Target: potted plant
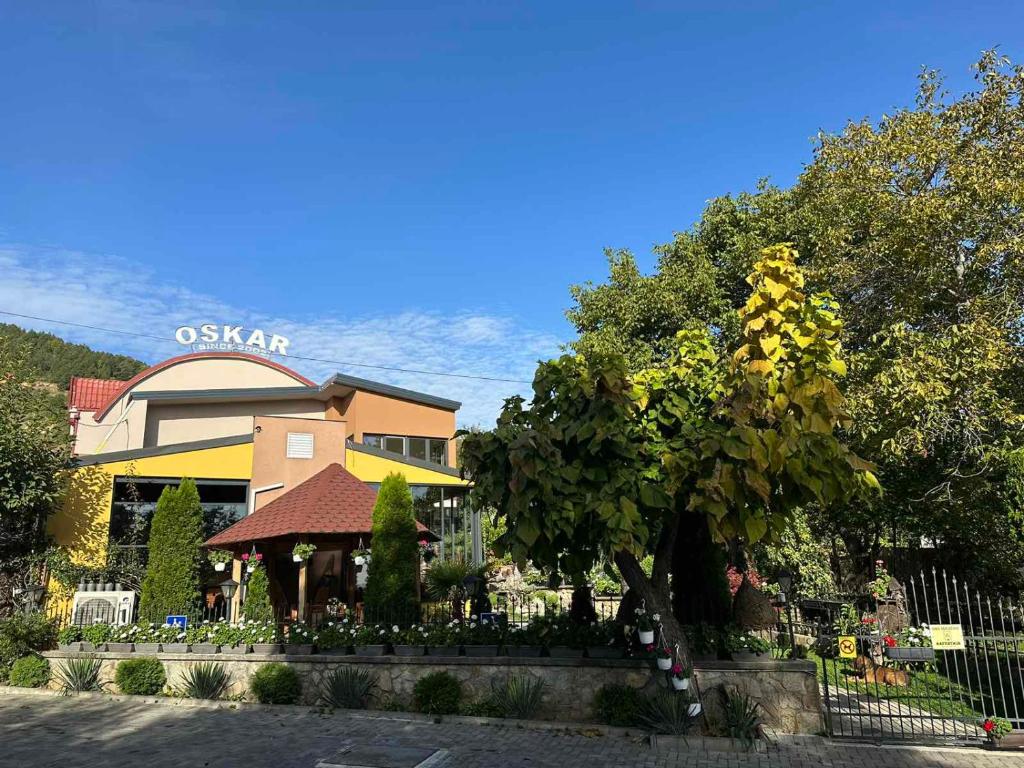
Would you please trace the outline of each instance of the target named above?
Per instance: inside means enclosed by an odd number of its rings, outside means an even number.
[[[246,623],[243,638],[252,648],[253,654],[268,655],[281,653],[281,634],[275,621],[259,621],[253,620]]]
[[[718,648],[722,637],[718,629],[702,622],[696,625],[687,626],[684,631],[694,661],[709,661],[718,659]]]
[[[260,553],[256,553],[250,557],[250,553],[243,553],[240,558],[243,564],[243,568],[246,572],[250,572],[259,567],[263,559],[263,555]]]
[[[286,635],[284,653],[292,655],[309,655],[313,653],[314,646],[317,640],[317,635],[305,622],[299,621],[295,621],[288,626]]]
[[[762,658],[770,651],[770,644],[762,638],[749,632],[739,631],[734,631],[729,633],[727,640],[727,648],[733,661],[750,661]]]
[[[584,629],[567,614],[560,614],[548,619],[548,629],[545,636],[548,653],[552,658],[582,658],[584,649],[588,642],[582,635]]]
[[[416,624],[398,632],[393,639],[394,652],[396,656],[423,656],[426,652],[426,637],[428,630],[426,626]]]
[[[218,647],[220,653],[225,654],[239,655],[248,653],[250,648],[244,626],[231,624],[222,619],[212,625],[210,632],[210,641]]]
[[[666,646],[661,646],[656,649],[655,655],[657,668],[662,671],[670,671],[673,666],[673,653],[672,649]]]
[[[316,545],[305,543],[297,543],[292,549],[293,562],[300,563],[310,558],[316,550]]]
[[[352,550],[350,556],[356,566],[364,566],[369,564],[371,560],[371,550],[368,548],[357,548]]]
[[[655,640],[655,631],[656,625],[660,620],[660,615],[656,614],[649,616],[646,611],[645,607],[641,606],[634,610],[637,618],[637,629],[640,644],[645,646],[653,644]]]
[[[213,636],[213,628],[209,621],[204,620],[200,623],[193,624],[186,629],[186,641],[191,647],[192,653],[203,654],[214,654],[219,651],[219,647],[215,642]]]
[[[470,621],[463,624],[462,641],[464,651],[466,656],[479,657],[490,657],[497,656],[501,644],[502,634],[500,626],[491,621],[481,620],[475,615],[470,615]]]
[[[386,654],[392,634],[397,634],[397,627],[393,627],[390,633],[387,627],[378,624],[368,625],[363,624],[357,627],[353,637],[353,647],[357,656],[381,656]]]
[[[74,625],[70,625],[58,631],[58,649],[62,651],[73,651],[77,652],[82,650],[82,631],[80,626]]]
[[[588,626],[581,628],[580,634],[588,657],[592,659],[617,659],[622,658],[624,649],[619,643],[623,638],[614,621],[605,620],[592,623]]]
[[[683,666],[680,662],[675,662],[670,671],[670,677],[673,688],[678,691],[684,691],[688,689],[690,684],[690,678],[692,674],[692,670]]]
[[[174,628],[151,623],[144,625],[138,625],[138,631],[135,638],[135,652],[145,654],[152,654],[160,652],[162,646],[162,642],[166,639],[173,639]]]
[[[458,656],[460,652],[460,636],[462,622],[456,619],[447,623],[437,624],[430,627],[425,635],[428,656]]]
[[[190,646],[187,641],[187,629],[177,626],[166,625],[167,637],[161,641],[161,653],[186,653],[190,650]]]
[[[935,657],[934,649],[930,647],[920,646],[915,647],[899,645],[897,639],[890,635],[883,635],[882,640],[884,655],[891,660],[903,662],[929,662],[934,661]]]
[[[433,545],[429,542],[421,540],[419,543],[419,552],[424,562],[429,564],[433,560],[436,555]]]
[[[106,648],[108,652],[124,653],[134,651],[134,645],[135,625],[122,625],[110,627]]]
[[[348,655],[352,653],[353,636],[357,630],[349,618],[345,617],[337,621],[332,620],[322,624],[319,629],[316,643],[318,651],[321,655]]]
[[[213,565],[215,571],[220,572],[225,572],[228,563],[232,562],[234,556],[232,552],[225,550],[219,550],[215,549],[208,552],[207,557],[208,561]]]
[[[999,748],[1001,740],[1012,732],[1012,725],[1008,720],[998,717],[990,717],[981,722],[981,726],[986,735],[988,742],[989,748]]]
[[[513,624],[508,627],[504,640],[504,648],[507,655],[513,657],[535,658],[541,656],[543,649],[543,640],[535,622],[531,622],[525,625]]]

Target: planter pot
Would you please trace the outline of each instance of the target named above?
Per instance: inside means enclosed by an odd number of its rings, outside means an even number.
[[[736,661],[754,661],[759,660],[767,656],[767,654],[763,652],[743,651],[735,651],[730,653],[731,660]]]
[[[431,656],[442,656],[451,657],[460,655],[460,650],[459,646],[436,646],[436,647],[427,647],[427,654]]]
[[[354,558],[353,557],[353,561],[356,566],[363,566],[366,562],[364,556],[358,556]]]
[[[690,682],[690,678],[678,678],[673,676],[671,679],[672,685],[675,690],[683,691],[688,689]]]
[[[592,659],[619,659],[623,658],[623,649],[612,646],[598,646],[596,647],[588,647],[587,652],[587,656]]]
[[[71,643],[62,643],[58,644],[58,649],[62,651],[71,652],[81,652],[83,649],[83,643],[79,642],[75,642]]]
[[[192,652],[198,654],[215,654],[218,652],[219,646],[212,643],[196,643],[192,645]]]
[[[693,662],[704,662],[717,661],[718,657],[717,653],[711,652],[693,653]]]
[[[1024,748],[1024,734],[1020,733],[1011,733],[999,739],[995,739],[989,738],[984,745],[985,749],[995,750],[1018,751]]]
[[[84,641],[80,643],[80,652],[93,652],[105,650],[105,644],[100,644],[98,648],[96,644],[89,642]]]
[[[226,563],[222,562],[214,563],[214,570],[217,572],[224,572],[226,569]]]
[[[410,656],[423,656],[427,649],[422,645],[410,645],[400,644],[394,646],[394,654],[397,656],[409,657]]]
[[[886,647],[884,650],[885,657],[895,661],[914,662],[929,662],[934,661],[935,657],[934,649],[926,647]]]
[[[229,645],[219,645],[221,654],[237,655],[241,655],[249,653],[251,647],[246,642],[241,644]]]
[[[385,655],[387,646],[383,644],[375,644],[371,645],[355,646],[355,655],[367,657],[377,657]]]
[[[282,646],[278,643],[255,643],[251,645],[254,654],[265,655],[280,654]]]
[[[127,653],[132,651],[134,647],[134,643],[126,643],[116,642],[112,643],[108,642],[106,645],[107,652]]]
[[[135,643],[135,652],[143,654],[154,654],[160,652],[161,647],[161,643]]]
[[[653,644],[655,639],[655,634],[653,630],[639,630],[638,633],[639,641],[642,645],[646,645]]]
[[[539,658],[542,654],[542,646],[506,646],[506,655],[510,657],[527,658]]]
[[[344,656],[353,654],[353,650],[351,646],[343,646],[339,647],[336,647],[324,649],[319,647],[318,651],[319,655],[336,656]]]
[[[284,653],[291,655],[311,655],[313,652],[313,644],[286,644],[284,647]]]
[[[494,657],[498,655],[499,645],[468,645],[464,647],[466,657]]]
[[[185,643],[162,643],[162,653],[188,653],[190,648],[189,644]]]
[[[583,649],[579,648],[573,648],[566,646],[552,646],[548,649],[550,657],[555,658],[569,659],[572,658],[582,658],[583,654]]]
[[[696,717],[700,715],[702,711],[702,706],[699,702],[697,703],[691,703],[688,707],[688,713],[690,717]]]
[[[668,671],[672,669],[673,663],[673,658],[666,658],[658,657],[656,660],[657,668],[662,671]]]
[[[297,563],[301,563],[303,560],[302,556],[297,555],[293,555],[293,562]]]

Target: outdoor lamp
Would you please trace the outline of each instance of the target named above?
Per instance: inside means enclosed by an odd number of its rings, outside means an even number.
[[[230,578],[219,584],[222,593],[226,600],[231,600],[236,592],[239,583]]]
[[[788,569],[784,568],[776,574],[776,580],[779,585],[781,592],[788,595],[793,581],[793,575]]]

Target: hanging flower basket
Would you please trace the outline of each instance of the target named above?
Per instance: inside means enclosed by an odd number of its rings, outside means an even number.
[[[214,562],[214,570],[217,572],[224,572],[226,569],[226,563],[222,562]]]
[[[316,546],[312,544],[299,543],[294,546],[292,553],[294,562],[299,563],[309,559],[316,550]]]
[[[646,645],[653,644],[654,640],[655,634],[653,629],[649,630],[639,630],[638,633],[639,639],[641,644]]]
[[[681,678],[672,676],[671,680],[673,688],[678,691],[684,691],[689,688],[690,680],[689,678]]]
[[[669,671],[674,667],[672,652],[670,648],[662,647],[657,650],[657,656],[656,660],[657,668],[662,671]]]

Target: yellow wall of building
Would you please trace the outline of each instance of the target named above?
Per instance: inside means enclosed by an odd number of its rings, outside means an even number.
[[[362,481],[380,483],[389,473],[401,473],[409,484],[446,485],[469,486],[468,482],[452,475],[404,463],[349,449],[346,453],[346,469]]]

